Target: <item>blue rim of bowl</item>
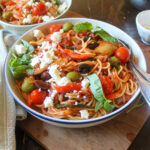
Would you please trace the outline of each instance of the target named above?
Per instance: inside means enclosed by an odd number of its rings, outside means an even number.
[[[4,71],[4,78],[8,89],[10,93],[14,98],[16,102],[20,105],[30,113],[39,118],[43,119],[43,120],[57,123],[74,125],[95,123],[97,122],[106,120],[111,118],[118,114],[119,114],[125,110],[125,109],[131,105],[133,101],[137,98],[140,93],[140,89],[137,90],[137,91],[126,104],[114,111],[106,115],[95,118],[84,120],[73,120],[59,119],[50,117],[36,111],[31,108],[30,108],[18,98],[17,97],[13,92],[10,87],[7,80],[6,73],[6,68],[7,56],[8,58],[10,51],[7,55],[6,60],[5,58]],[[56,22],[60,20],[72,19],[70,18],[66,18],[64,19],[58,19]],[[129,38],[135,42],[129,35],[124,32],[128,37]],[[83,18],[83,19],[91,20],[96,21],[98,21],[98,20]],[[37,27],[30,29],[28,32],[31,30],[35,29]],[[120,29],[110,24],[112,26],[120,30]],[[146,68],[147,70],[147,66],[146,64]],[[99,21],[101,22],[103,22],[104,21]],[[20,39],[22,37],[21,35]],[[81,19],[82,19],[82,18],[78,18]],[[45,23],[46,24],[49,22]],[[121,31],[123,32],[122,29]],[[78,19],[77,17],[76,19]]]

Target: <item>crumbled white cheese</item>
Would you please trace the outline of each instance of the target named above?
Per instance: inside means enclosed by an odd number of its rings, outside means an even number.
[[[54,89],[51,95],[51,98],[54,99],[54,98],[57,93],[56,89],[55,91]]]
[[[79,111],[81,115],[82,120],[83,119],[88,119],[89,115],[89,114],[87,110],[81,110]]]
[[[44,53],[43,57],[43,61],[44,61],[48,64],[50,64],[53,60],[54,52],[52,51],[48,51]]]
[[[42,31],[36,29],[36,30],[33,31],[34,37],[36,37],[38,39],[44,38],[44,33],[43,35]]]
[[[82,97],[85,99],[88,97],[84,96]]]
[[[32,15],[30,14],[26,16],[28,17],[23,19],[23,24],[31,24],[32,20]]]
[[[63,3],[59,6],[58,11],[59,13],[63,13],[64,11],[67,7],[67,5],[65,1],[64,3]]]
[[[44,41],[41,46],[40,49],[44,49],[45,51],[45,49],[50,50],[52,47],[48,41]]]
[[[44,107],[47,108],[51,107],[55,104],[53,104],[53,99],[51,97],[47,96],[44,101]]]
[[[50,8],[52,5],[52,3],[48,2],[47,2],[44,4],[48,7],[46,8]]]
[[[58,65],[53,65],[49,67],[49,73],[51,76],[55,81],[56,82],[57,82],[61,79],[59,70],[57,69],[58,67]]]
[[[86,78],[82,80],[81,85],[83,89],[87,89],[87,87],[88,87],[90,83],[88,79]]]
[[[54,98],[57,93],[57,92],[58,91],[54,90],[51,95],[52,96],[47,96],[44,101],[44,106],[45,108],[52,107],[54,105],[53,102]]]
[[[36,56],[32,58],[31,61],[30,65],[34,67],[36,65],[39,63],[40,63],[40,58],[37,56]]]
[[[78,103],[79,102],[75,101],[75,105],[78,105]]]
[[[53,17],[48,16],[44,16],[43,15],[42,20],[45,22],[49,21],[53,19]]]
[[[77,93],[77,90],[74,90],[73,93]]]
[[[57,44],[53,42],[52,45],[51,45],[53,50],[56,51],[57,49]]]
[[[62,38],[62,36],[60,32],[54,32],[51,36],[51,40],[58,43],[61,42]]]
[[[66,77],[62,77],[61,79],[60,72],[57,68],[58,68],[58,65],[53,65],[48,68],[49,69],[49,73],[56,83],[60,86],[64,86],[70,83],[72,83],[70,79]]]
[[[70,79],[66,77],[63,77],[56,83],[60,86],[64,86],[70,83],[72,83]]]
[[[53,60],[57,58],[55,55],[55,54],[53,50],[53,49],[49,43],[50,42],[43,42],[41,48],[41,49],[45,50],[45,49],[48,51],[43,51],[42,55],[41,60],[40,68],[42,68],[49,65],[49,64],[53,62]]]
[[[40,87],[38,90],[40,93],[42,91]]]
[[[45,67],[49,65],[45,62],[45,61],[41,61],[40,68],[44,68]]]
[[[25,54],[27,52],[27,48],[22,45],[24,44],[18,44],[20,45],[16,45],[15,48],[16,54],[19,55]]]

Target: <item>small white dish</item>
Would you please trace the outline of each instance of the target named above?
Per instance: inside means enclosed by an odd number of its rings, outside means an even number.
[[[139,34],[143,43],[147,45],[150,45],[150,10],[145,10],[139,13],[138,14],[136,17],[136,26]]]
[[[1,20],[0,21],[0,25],[5,29],[9,31],[13,34],[17,35],[21,35],[27,31],[34,27],[45,23],[45,22],[36,24],[26,25],[15,25],[7,23]],[[62,13],[53,19],[54,20],[62,17],[67,13],[71,6],[72,2],[72,0],[59,0],[62,2],[66,2],[67,6],[68,6],[63,13]],[[51,22],[52,20],[48,21],[47,22]]]

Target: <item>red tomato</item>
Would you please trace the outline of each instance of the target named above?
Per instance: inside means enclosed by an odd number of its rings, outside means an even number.
[[[112,82],[108,76],[101,76],[100,78],[103,90],[105,95],[111,94],[112,92],[114,83]]]
[[[64,47],[65,46],[72,46],[73,44],[71,40],[70,40],[66,37],[64,38],[63,36],[63,39],[62,39],[60,44],[62,44],[60,45]]]
[[[130,57],[129,50],[128,49],[124,47],[122,47],[118,48],[115,52],[115,56],[120,59],[121,62],[124,63],[128,62],[128,61]]]
[[[81,91],[82,86],[81,88],[81,83],[69,83],[71,84],[66,84],[68,85],[62,86],[56,85],[55,88],[58,92],[62,93],[71,92],[75,90],[79,91],[80,89]]]
[[[36,89],[31,92],[29,97],[30,97],[32,105],[33,104],[42,104],[47,95],[46,91],[40,91],[37,89]]]
[[[50,26],[49,29],[49,33],[52,34],[54,32],[58,32],[61,28],[62,30],[62,25],[58,24],[54,24]]]
[[[30,95],[32,94],[28,94],[27,99],[27,104],[30,108],[32,105],[31,100],[31,96]]]
[[[45,15],[47,11],[46,8],[45,4],[41,2],[37,3],[39,4],[33,6],[32,10],[32,14],[36,16],[36,15],[40,16]]]

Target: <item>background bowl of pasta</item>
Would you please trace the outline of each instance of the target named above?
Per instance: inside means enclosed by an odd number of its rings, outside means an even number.
[[[5,1],[0,1],[0,25],[4,28],[10,31],[11,33],[20,35],[27,31],[33,27],[34,27],[45,22],[48,22],[55,19],[59,18],[66,14],[70,7],[71,7],[72,1],[73,0],[48,0],[50,1],[42,0],[21,0],[23,1],[15,0],[3,0]]]
[[[127,62],[129,59],[128,48],[123,45],[117,40],[119,39],[123,41],[131,48],[137,64],[146,71],[147,70],[146,61],[141,49],[133,39],[124,32],[118,28],[105,22],[84,18],[66,18],[62,19],[54,20],[51,22],[43,24],[28,31],[15,42],[6,59],[4,75],[7,86],[10,92],[16,101],[18,103],[31,114],[36,117],[45,122],[62,127],[77,128],[93,126],[108,121],[123,112],[127,107],[133,103],[138,96],[140,92],[137,81],[136,80],[127,66]],[[119,54],[123,52],[123,58]],[[18,77],[24,77],[22,78],[18,80]]]

